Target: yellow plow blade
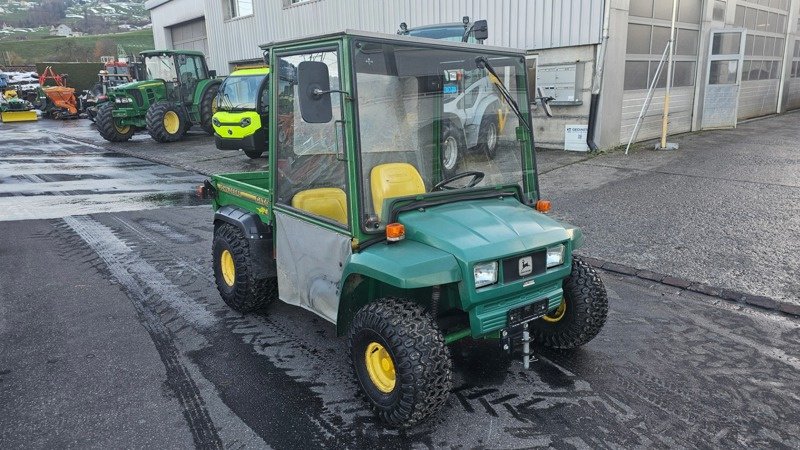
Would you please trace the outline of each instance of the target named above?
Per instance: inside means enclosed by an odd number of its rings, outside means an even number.
[[[0,114],[0,119],[3,123],[14,122],[18,122],[37,121],[38,117],[35,110],[28,111],[5,111]]]

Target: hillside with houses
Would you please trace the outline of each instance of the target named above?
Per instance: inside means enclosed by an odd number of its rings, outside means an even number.
[[[144,0],[128,0],[122,1],[104,0],[0,0],[0,41],[16,40],[20,41],[58,37],[72,37],[125,32],[150,28],[150,17],[144,6]]]

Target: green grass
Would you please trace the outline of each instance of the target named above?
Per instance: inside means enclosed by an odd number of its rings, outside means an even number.
[[[16,57],[22,59],[17,63],[30,64],[41,62],[63,61],[84,62],[99,62],[99,59],[94,56],[95,43],[100,40],[109,40],[123,47],[128,54],[135,54],[144,50],[153,49],[153,37],[152,30],[139,30],[124,33],[63,38],[52,38],[46,39],[41,36],[37,39],[33,39],[25,41],[3,41],[0,56],[0,63],[7,62],[3,53],[7,51],[12,52]]]

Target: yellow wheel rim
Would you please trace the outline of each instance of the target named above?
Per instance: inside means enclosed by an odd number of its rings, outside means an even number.
[[[368,374],[372,382],[378,390],[384,393],[390,393],[394,389],[396,382],[395,367],[392,359],[385,347],[378,343],[372,342],[367,347],[365,354],[365,363]]]
[[[226,249],[222,253],[220,259],[221,271],[223,278],[225,282],[229,287],[233,287],[235,280],[235,267],[233,257],[230,251]]]
[[[213,101],[212,99],[211,108],[212,115],[216,113],[217,111],[217,106],[216,97]]]
[[[179,131],[180,127],[180,119],[177,113],[173,111],[167,111],[164,116],[163,120],[163,124],[166,131],[170,134],[175,134]]]
[[[562,297],[562,301],[559,306],[553,313],[543,316],[542,319],[547,322],[554,323],[560,321],[564,317],[566,310],[566,299]]]
[[[118,125],[115,123],[114,122],[114,126],[117,132],[121,134],[125,134],[129,132],[130,128],[130,126],[124,125]]]

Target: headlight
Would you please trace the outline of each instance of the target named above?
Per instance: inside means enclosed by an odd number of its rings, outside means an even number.
[[[220,127],[221,125],[221,123],[219,119],[215,117],[213,117],[212,120],[213,125],[216,127]]]
[[[251,124],[251,119],[249,118],[244,118],[240,121],[240,125],[243,129]]]
[[[563,264],[564,258],[565,246],[562,244],[560,244],[555,246],[547,248],[546,267],[549,268],[557,266]]]
[[[492,262],[482,263],[474,265],[474,273],[475,287],[478,288],[496,283],[497,282],[498,264],[495,260]]]

